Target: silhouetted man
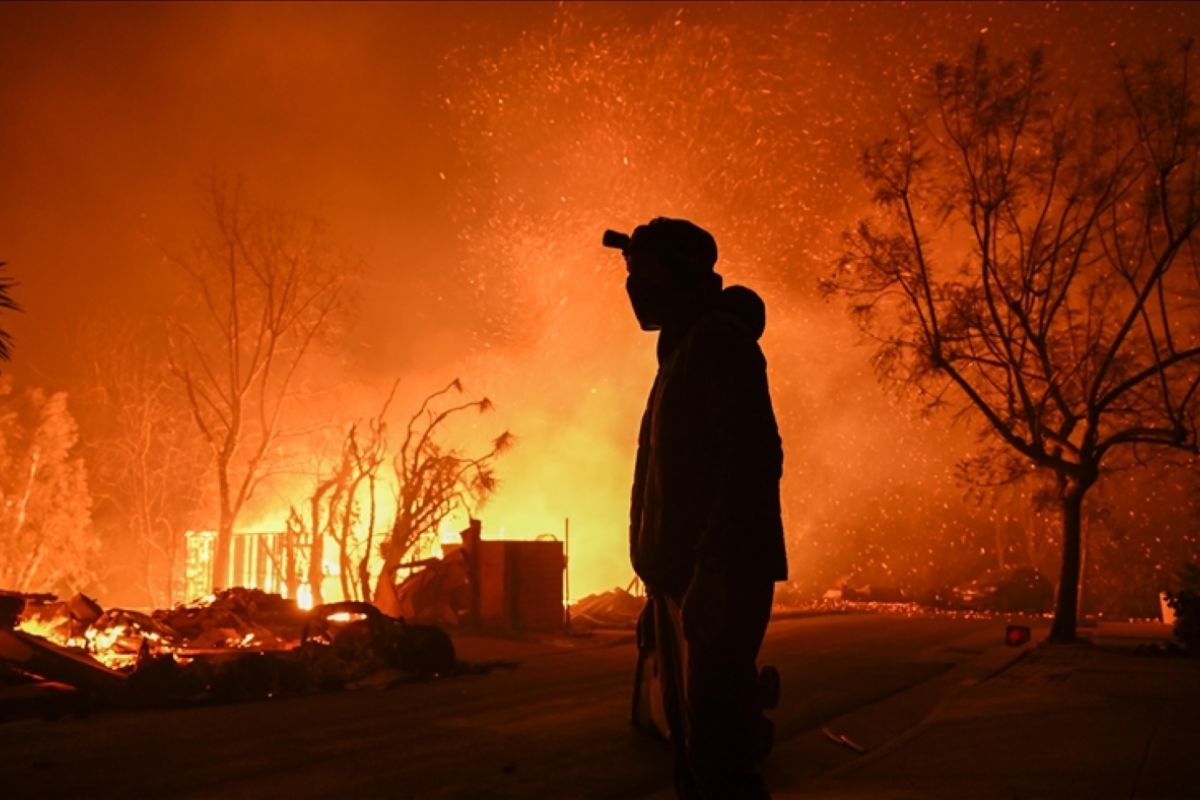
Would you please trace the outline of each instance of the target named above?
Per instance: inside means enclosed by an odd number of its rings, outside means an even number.
[[[770,748],[772,726],[761,713],[768,699],[755,662],[770,615],[775,581],[786,579],[786,560],[779,502],[782,450],[768,388],[765,359],[757,342],[765,327],[765,308],[756,294],[741,286],[722,290],[722,279],[714,270],[718,250],[711,234],[686,220],[659,218],[637,228],[629,239],[608,234],[604,243],[622,248],[628,268],[627,292],[641,328],[659,332],[657,347],[659,368],[641,425],[631,508],[631,559],[651,598],[657,655],[662,669],[667,720],[676,746],[676,789],[681,797],[718,798],[767,797],[753,762]]]

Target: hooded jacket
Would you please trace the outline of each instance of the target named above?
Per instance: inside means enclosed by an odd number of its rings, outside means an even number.
[[[782,472],[782,449],[767,383],[766,362],[758,343],[765,325],[762,302],[752,291],[741,286],[703,293],[661,331],[658,344],[659,367],[641,424],[631,506],[630,547],[634,571],[651,588],[681,599],[698,564],[729,577],[777,581],[787,577],[786,553],[780,511],[779,485]]]

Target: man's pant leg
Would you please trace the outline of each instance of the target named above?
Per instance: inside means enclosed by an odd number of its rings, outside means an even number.
[[[678,602],[663,593],[653,593],[656,652],[664,710],[670,732],[670,738],[674,754],[674,780],[677,797],[681,800],[699,800],[692,775],[686,746],[688,726],[688,714],[685,676],[688,646],[684,640]]]
[[[774,589],[772,581],[734,579],[728,582],[724,622],[720,634],[710,642],[689,642],[687,657],[687,696],[688,754],[692,770],[703,797],[717,798],[767,797],[754,765],[766,722],[759,705],[757,656],[769,621]]]

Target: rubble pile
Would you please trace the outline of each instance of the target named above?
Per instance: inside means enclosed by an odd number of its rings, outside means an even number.
[[[280,649],[296,646],[309,615],[298,608],[294,602],[278,595],[244,587],[236,587],[223,590],[199,602],[153,612],[153,620],[178,633],[190,649],[242,647],[251,646],[262,649]]]
[[[82,593],[62,602],[52,595],[33,595],[7,594],[25,602],[14,623],[18,630],[38,636],[60,645],[81,649],[110,668],[126,670],[134,666],[140,653],[158,654],[239,648],[267,650],[292,648],[298,644],[309,614],[281,596],[254,589],[237,587],[223,590],[193,603],[157,610],[150,614],[128,609],[105,609]]]
[[[609,591],[590,595],[570,606],[570,617],[573,628],[634,628],[646,602],[645,598],[637,596],[625,589],[617,587]]]
[[[184,640],[177,631],[140,612],[123,609],[114,609],[104,612],[91,623],[83,634],[89,654],[103,654],[102,662],[111,668],[129,668],[135,666],[140,654],[145,653],[156,655],[175,651],[184,648]]]
[[[435,626],[407,624],[366,603],[334,603],[303,612],[290,600],[254,589],[233,588],[198,602],[148,614],[126,609],[104,609],[83,594],[63,602],[52,596],[0,592],[0,720],[31,707],[47,715],[94,705],[105,707],[141,707],[259,699],[359,685],[383,685],[400,680],[450,674],[458,668],[453,644],[445,632]]]

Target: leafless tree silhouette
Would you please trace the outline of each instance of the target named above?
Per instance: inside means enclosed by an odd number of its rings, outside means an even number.
[[[498,483],[493,470],[495,459],[513,444],[515,438],[507,430],[492,440],[489,449],[478,455],[466,455],[438,441],[446,423],[464,412],[486,413],[493,409],[491,402],[484,398],[446,405],[446,398],[461,394],[464,389],[457,378],[445,387],[428,396],[408,421],[403,440],[392,461],[398,487],[396,517],[387,536],[381,544],[382,568],[376,584],[374,603],[387,613],[396,614],[399,606],[394,591],[397,570],[405,557],[423,537],[435,534],[441,522],[456,509],[465,507],[471,509],[483,502],[495,489]]]
[[[320,225],[314,220],[274,210],[243,207],[241,190],[214,182],[211,194],[212,234],[203,241],[192,257],[173,260],[188,280],[194,314],[180,314],[170,327],[172,369],[184,388],[195,425],[212,452],[217,487],[218,525],[213,573],[215,589],[228,583],[232,537],[238,515],[269,467],[275,447],[286,432],[285,411],[294,394],[298,372],[338,309],[348,270],[325,246]]]
[[[903,132],[865,149],[862,171],[873,190],[877,213],[846,234],[844,254],[824,288],[847,299],[852,314],[878,346],[873,357],[880,374],[915,389],[931,407],[948,405],[980,427],[986,450],[963,467],[973,481],[999,483],[1037,468],[1054,474],[1063,525],[1061,570],[1052,641],[1075,639],[1080,559],[1080,524],[1084,498],[1110,459],[1148,456],[1164,448],[1197,449],[1197,392],[1200,387],[1200,279],[1193,235],[1200,220],[1200,131],[1190,76],[1191,44],[1186,42],[1175,56],[1117,64],[1112,91],[1086,108],[1051,90],[1040,50],[1019,61],[992,57],[981,44],[957,63],[939,64],[930,73],[931,102],[903,120]]]

